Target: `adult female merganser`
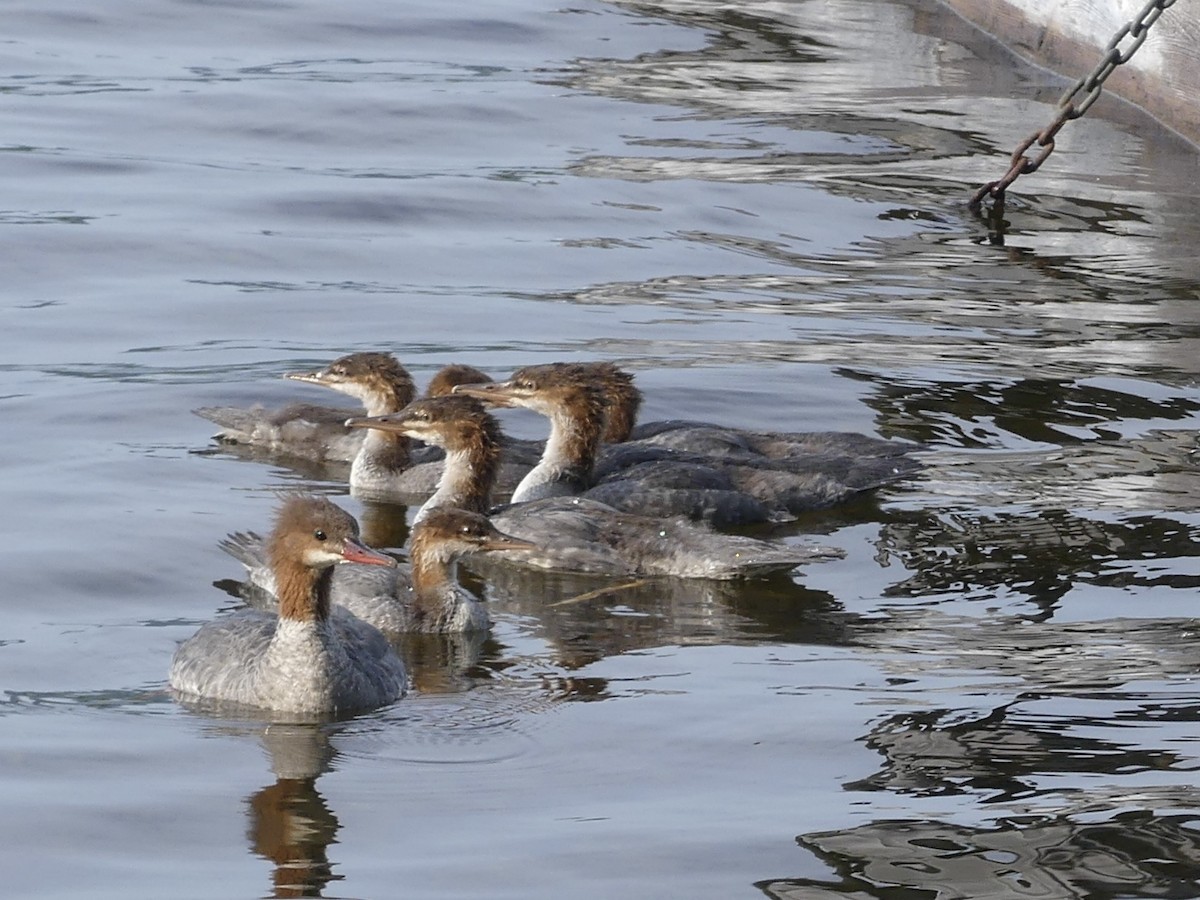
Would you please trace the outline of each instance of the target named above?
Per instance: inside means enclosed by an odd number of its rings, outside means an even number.
[[[505,506],[492,513],[492,520],[500,530],[532,542],[537,547],[504,554],[503,559],[537,567],[614,575],[661,575],[721,579],[751,577],[794,568],[802,563],[841,554],[828,548],[794,546],[717,533],[689,522],[630,515],[586,497],[555,497]],[[451,397],[416,401],[400,413],[350,421],[357,426],[396,431],[446,448],[446,467],[437,491],[416,516],[420,519],[431,515],[437,503],[455,503],[472,510],[486,509],[500,448],[500,429],[481,405],[467,397]]]
[[[330,586],[335,564],[349,562],[394,567],[392,558],[367,548],[358,541],[358,525],[351,515],[324,498],[292,497],[283,504],[266,548],[279,594],[279,615],[249,608],[205,625],[177,649],[170,668],[169,685],[184,696],[297,713],[328,713],[364,709],[389,703],[406,693],[407,677],[404,665],[379,630],[344,612],[331,614]]]
[[[274,412],[262,408],[202,407],[193,412],[222,426],[215,439],[223,443],[252,445],[276,453],[321,461],[353,462],[359,456],[363,441],[362,433],[347,430],[343,424],[346,417],[361,414],[361,410],[330,407],[304,403],[290,405]],[[397,411],[415,398],[415,386],[409,373],[391,354],[380,352],[362,352],[342,356],[320,370],[284,374],[284,378],[329,388],[359,399],[368,414],[378,415]],[[385,457],[390,448],[382,447],[378,449]],[[406,453],[408,442],[402,442]]]
[[[332,574],[330,601],[389,635],[404,633],[454,633],[486,630],[490,624],[484,604],[454,580],[457,560],[474,552],[530,550],[534,545],[501,532],[485,517],[464,509],[440,506],[414,525],[410,545],[410,565],[389,569],[361,566],[341,566]],[[221,546],[246,566],[248,580],[268,606],[274,606],[277,580],[265,557],[262,538],[251,532],[230,534]]]
[[[605,393],[573,364],[549,364],[519,369],[508,382],[457,386],[454,391],[505,406],[523,406],[549,417],[551,430],[542,459],[512,494],[514,501],[583,493],[624,510],[652,515],[683,514],[721,524],[739,524],[767,520],[783,520],[796,513],[834,505],[862,492],[895,481],[920,465],[902,455],[913,447],[854,434],[824,433],[756,436],[762,440],[752,441],[747,433],[713,426],[661,423],[659,434],[673,433],[683,449],[651,439],[632,441],[599,449],[599,434],[607,412]],[[741,502],[730,504],[731,491]],[[703,498],[723,498],[719,504]]]

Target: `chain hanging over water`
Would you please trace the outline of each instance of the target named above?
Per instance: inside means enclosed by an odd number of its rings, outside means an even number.
[[[1055,136],[1067,121],[1080,117],[1091,107],[1100,96],[1103,83],[1116,67],[1128,61],[1145,41],[1150,27],[1176,0],[1150,0],[1134,18],[1120,29],[1108,43],[1105,54],[1093,71],[1077,82],[1065,92],[1058,102],[1058,111],[1054,119],[1042,130],[1034,133],[1017,146],[1011,157],[1009,170],[999,179],[985,184],[975,192],[968,205],[973,210],[978,210],[984,198],[990,195],[1001,205],[1006,190],[1020,175],[1035,172],[1055,149]],[[1041,149],[1031,158],[1027,153],[1035,144]],[[1123,51],[1118,46],[1127,38],[1133,42]],[[1076,105],[1075,98],[1082,94],[1082,100]]]

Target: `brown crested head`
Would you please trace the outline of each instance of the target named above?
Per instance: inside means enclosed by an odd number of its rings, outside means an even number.
[[[298,495],[286,498],[278,511],[275,525],[267,544],[267,554],[275,576],[280,618],[300,621],[323,620],[329,615],[332,566],[342,562],[354,562],[395,567],[394,559],[366,547],[359,542],[357,522],[351,515],[325,498]]]
[[[631,374],[611,362],[561,364],[575,368],[578,376],[596,385],[604,395],[608,419],[602,439],[613,444],[628,440],[636,423],[642,400],[642,396]]]
[[[340,357],[322,369],[310,372],[287,373],[286,378],[322,385],[362,398],[378,398],[394,409],[401,408],[412,400],[416,393],[415,385],[408,371],[393,355],[382,352],[359,352]]]
[[[469,396],[453,394],[446,396],[416,400],[397,413],[373,417],[358,417],[346,420],[349,427],[366,427],[403,434],[443,448],[450,452],[476,450],[499,453],[502,437],[498,424],[480,402]]]
[[[524,367],[515,371],[506,382],[481,385],[459,385],[453,391],[476,397],[486,402],[525,407],[550,417],[565,415],[579,422],[595,420],[602,423],[606,407],[603,393],[575,363],[551,363]]]
[[[365,547],[360,541],[358,524],[351,515],[324,497],[296,495],[285,499],[278,511],[274,528],[268,542],[268,556],[274,568],[288,567],[325,568],[341,562],[350,561],[382,565],[396,565],[391,558]]]
[[[433,398],[451,395],[454,387],[462,384],[477,384],[490,383],[494,380],[489,375],[474,367],[463,364],[452,364],[443,367],[435,374],[428,384],[425,394],[425,398]]]
[[[500,532],[486,516],[456,507],[440,507],[429,511],[423,519],[414,526],[412,542],[414,558],[424,552],[444,560],[479,551],[500,551],[526,549],[533,549],[536,545],[531,542]]]

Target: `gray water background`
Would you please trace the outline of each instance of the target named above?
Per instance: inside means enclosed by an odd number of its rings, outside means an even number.
[[[1063,131],[1051,161],[1013,188],[1001,234],[963,206],[976,184],[1000,176],[1012,145],[1048,120],[1064,81],[1019,64],[932,2],[842,0],[728,6],[712,2],[438,5],[378,2],[4,2],[0,48],[0,442],[4,589],[0,594],[0,814],[5,897],[822,897],[1199,897],[1196,588],[1198,354],[1197,159],[1193,148],[1110,97]],[[394,707],[317,728],[214,719],[178,707],[164,687],[175,644],[235,601],[212,583],[239,573],[216,543],[229,530],[266,527],[280,489],[309,488],[337,495],[381,546],[403,546],[403,512],[346,498],[341,475],[209,450],[210,425],[188,412],[198,405],[328,399],[277,376],[364,348],[394,350],[420,380],[451,360],[494,372],[552,359],[616,359],[636,373],[650,419],[679,415],[763,428],[855,430],[930,444],[926,474],[847,509],[810,516],[780,536],[844,547],[846,558],[753,586],[653,585],[563,604],[589,585],[554,577],[476,577],[498,624],[475,664],[449,667],[413,648],[416,691]],[[528,436],[545,431],[537,417],[506,414],[505,427]]]

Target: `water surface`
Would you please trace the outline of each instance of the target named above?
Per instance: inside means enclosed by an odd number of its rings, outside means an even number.
[[[1011,146],[1047,121],[1064,82],[1016,63],[933,3],[872,0],[758,4],[745,10],[704,2],[546,4],[523,0],[466,9],[357,2],[111,2],[95,9],[42,0],[6,4],[0,91],[5,276],[0,291],[5,590],[0,638],[0,789],[11,896],[557,896],[1184,897],[1197,896],[1197,499],[1197,159],[1191,147],[1109,97],[1062,131],[1051,162],[1016,184],[1000,225],[970,214],[964,199],[1003,170]],[[812,514],[779,534],[844,547],[846,558],[753,585],[648,584],[572,601],[595,581],[479,570],[497,624],[489,640],[468,650],[411,645],[415,692],[390,708],[318,727],[211,718],[177,706],[164,687],[175,644],[236,600],[212,584],[239,573],[216,543],[229,530],[266,527],[279,491],[305,487],[337,495],[378,543],[401,549],[405,512],[349,499],[339,475],[211,449],[197,405],[326,399],[278,375],[365,348],[394,350],[421,382],[445,362],[468,362],[496,374],[550,359],[616,359],[636,373],[649,419],[681,415],[765,428],[856,430],[929,445],[925,474],[844,509]],[[512,432],[541,434],[536,416],[506,415]]]

